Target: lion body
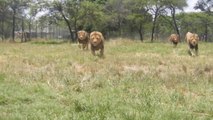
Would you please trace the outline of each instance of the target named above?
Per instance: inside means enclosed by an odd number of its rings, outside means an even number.
[[[175,48],[179,42],[180,38],[179,39],[179,35],[175,34],[171,34],[169,38],[169,42],[170,40],[173,44]]]
[[[188,46],[188,53],[193,56],[198,55],[198,46],[199,36],[197,34],[189,32],[187,32],[185,39],[186,39]],[[193,51],[194,49],[194,53]]]
[[[92,54],[95,55],[95,51],[101,50],[100,51],[100,55],[103,56],[104,52],[104,38],[101,32],[95,31],[93,31],[90,35],[90,42]]]
[[[86,49],[88,50],[89,39],[89,35],[86,31],[82,30],[80,32],[79,30],[77,34],[78,36],[78,44],[79,48]]]

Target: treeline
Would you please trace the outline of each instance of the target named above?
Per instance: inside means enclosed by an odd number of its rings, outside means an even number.
[[[89,32],[96,30],[101,31],[106,38],[119,37],[128,37],[132,39],[137,39],[143,41],[144,39],[152,41],[156,40],[164,40],[172,33],[179,34],[183,39],[186,32],[189,31],[199,34],[200,38],[205,41],[213,41],[213,11],[212,13],[213,3],[211,0],[199,0],[193,9],[198,9],[202,12],[186,13],[183,12],[183,8],[187,6],[186,0],[0,0],[0,34],[1,40],[5,40],[10,39],[15,42],[15,35],[16,31],[29,32],[29,38],[47,37],[56,38],[67,38],[73,42],[76,40],[76,32],[83,29]]]

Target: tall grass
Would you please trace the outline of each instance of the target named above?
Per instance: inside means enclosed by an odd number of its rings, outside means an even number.
[[[213,88],[213,44],[209,43],[199,43],[199,56],[195,57],[190,57],[187,53],[187,46],[183,43],[179,44],[177,48],[173,48],[171,44],[165,43],[143,43],[135,41],[124,40],[122,41],[110,41],[105,43],[105,58],[100,58],[92,55],[90,51],[84,51],[79,49],[76,44],[62,43],[43,43],[35,42],[19,44],[0,43],[0,119],[8,120],[27,119],[53,119],[62,120],[66,119],[81,120],[99,119],[102,120],[106,119],[115,120],[154,120],[159,119],[164,120],[183,119],[187,120],[191,119],[196,120],[213,118]]]

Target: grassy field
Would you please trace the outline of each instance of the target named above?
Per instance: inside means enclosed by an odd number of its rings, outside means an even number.
[[[27,119],[32,120],[181,120],[213,120],[213,43],[199,43],[199,56],[195,57],[190,57],[187,53],[187,47],[186,43],[181,43],[177,48],[173,48],[171,44],[167,43],[142,43],[138,41],[120,40],[116,41],[110,41],[105,43],[105,58],[100,58],[96,56],[92,56],[90,51],[84,51],[79,49],[76,44],[49,42],[10,43],[0,43],[0,120],[23,120]]]

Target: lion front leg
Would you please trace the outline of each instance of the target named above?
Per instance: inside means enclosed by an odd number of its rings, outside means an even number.
[[[81,45],[78,41],[78,46],[81,50]]]
[[[86,44],[81,45],[83,46],[83,50],[87,49],[86,48]]]
[[[195,48],[195,55],[198,56],[198,45],[196,45]]]
[[[192,49],[190,45],[188,47],[188,53],[190,56],[194,56],[193,50]]]
[[[95,50],[93,49],[91,49],[91,53],[95,56]]]
[[[84,49],[87,50],[88,50],[88,43],[84,44]]]
[[[100,51],[100,56],[103,57],[104,55],[104,51],[103,47]]]

